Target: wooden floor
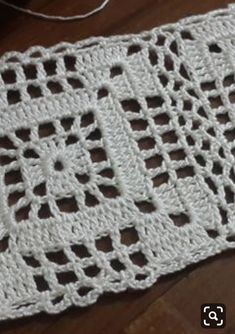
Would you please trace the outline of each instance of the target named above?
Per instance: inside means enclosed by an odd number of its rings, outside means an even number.
[[[115,295],[102,296],[96,305],[85,309],[74,308],[56,316],[51,316],[43,314],[26,319],[0,323],[0,330],[1,334],[103,334],[109,333],[142,334],[195,334],[206,333],[208,330],[200,328],[200,306],[204,303],[217,302],[226,304],[227,310],[227,324],[224,330],[211,330],[212,333],[235,334],[235,252],[230,251],[174,274],[164,277],[153,287],[143,292],[132,292]],[[48,46],[52,45],[62,40],[72,42],[96,35],[106,35],[135,32],[139,32],[166,23],[173,22],[187,15],[203,13],[213,9],[226,6],[230,1],[214,0],[193,1],[185,0],[110,0],[110,4],[103,12],[84,21],[68,23],[54,23],[32,18],[15,12],[0,5],[0,54],[10,50],[24,50],[30,46],[38,44]],[[15,1],[15,3],[23,3],[33,9],[52,14],[67,15],[84,12],[96,6],[102,0],[49,0],[34,0],[32,1]]]

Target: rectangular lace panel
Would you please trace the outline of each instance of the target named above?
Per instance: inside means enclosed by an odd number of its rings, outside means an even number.
[[[122,291],[129,288],[143,289],[152,285],[160,276],[177,270],[235,245],[235,208],[234,204],[235,184],[235,115],[234,111],[235,95],[235,18],[233,6],[228,9],[217,11],[201,16],[185,19],[176,24],[164,26],[138,35],[127,35],[109,38],[94,38],[74,44],[62,43],[51,48],[33,47],[24,53],[12,52],[4,55],[0,60],[0,319],[20,317],[40,312],[57,313],[72,305],[85,306],[95,302],[101,293]]]

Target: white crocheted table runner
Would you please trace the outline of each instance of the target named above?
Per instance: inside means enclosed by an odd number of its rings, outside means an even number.
[[[228,9],[182,20],[178,24],[164,26],[142,34],[85,40],[74,45],[63,43],[49,49],[34,47],[24,53],[12,52],[4,55],[0,60],[0,308],[0,319],[20,317],[44,311],[51,313],[59,312],[72,305],[85,306],[95,302],[103,292],[119,292],[129,288],[142,289],[150,286],[161,276],[235,246],[235,173],[234,169],[235,157],[235,10],[231,5]]]

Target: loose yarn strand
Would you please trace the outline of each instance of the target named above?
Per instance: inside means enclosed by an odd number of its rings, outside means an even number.
[[[40,312],[55,314],[73,306],[86,307],[94,303],[107,292],[119,293],[129,290],[141,290],[149,288],[163,276],[177,271],[228,249],[235,249],[235,240],[234,93],[235,63],[234,55],[235,7],[185,19],[173,24],[167,24],[139,34],[128,34],[111,37],[94,37],[73,43],[62,42],[51,47],[33,46],[25,52],[13,51],[0,56],[0,321],[33,315]]]
[[[104,9],[104,7],[108,4],[110,0],[104,0],[101,5],[100,5],[94,9],[84,14],[82,14],[71,16],[62,16],[52,15],[48,15],[38,12],[33,11],[29,9],[26,9],[3,0],[0,0],[0,4],[10,7],[16,10],[32,16],[37,17],[43,19],[55,21],[68,21],[84,19],[89,17]]]

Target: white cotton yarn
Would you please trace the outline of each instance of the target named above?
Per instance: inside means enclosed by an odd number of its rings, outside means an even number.
[[[75,44],[61,43],[51,48],[33,47],[24,53],[12,52],[5,54],[0,60],[0,218],[1,225],[0,258],[0,319],[28,316],[39,312],[58,313],[72,305],[86,306],[95,302],[100,295],[106,292],[118,292],[130,289],[144,289],[152,285],[161,276],[235,246],[235,208],[234,203],[235,183],[234,164],[235,142],[235,118],[234,114],[235,90],[235,42],[234,35],[235,17],[233,7],[190,18],[136,35],[127,35],[108,38],[92,38]]]
[[[25,8],[19,6],[12,3],[10,3],[4,0],[0,0],[0,4],[2,4],[13,9],[26,14],[42,19],[53,21],[71,21],[84,19],[94,15],[95,14],[103,10],[109,2],[111,0],[105,0],[98,6],[94,9],[84,14],[80,14],[71,16],[48,15]]]

